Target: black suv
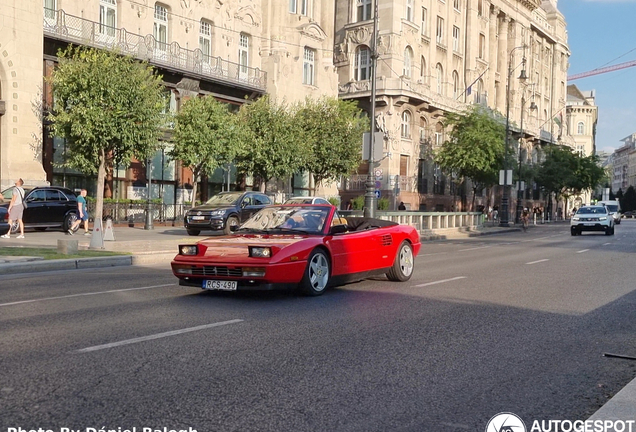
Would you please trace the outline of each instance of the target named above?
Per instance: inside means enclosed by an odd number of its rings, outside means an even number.
[[[271,204],[271,200],[265,194],[258,192],[242,192],[223,192],[216,195],[209,199],[206,203],[191,209],[187,212],[184,218],[184,225],[189,235],[195,236],[199,235],[202,230],[223,230],[225,234],[229,234],[252,215],[264,207]]]
[[[41,187],[23,187],[25,194],[24,200],[28,206],[23,213],[23,221],[26,228],[33,228],[37,230],[44,230],[48,228],[60,228],[66,232],[77,218],[78,210],[77,200],[76,196],[72,190],[63,187],[49,186]],[[7,209],[11,200],[14,187],[10,187],[2,192],[2,201],[0,201],[0,207]],[[11,233],[16,233],[19,229],[17,221],[13,221],[11,228]]]

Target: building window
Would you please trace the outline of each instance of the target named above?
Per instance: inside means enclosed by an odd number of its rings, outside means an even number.
[[[306,47],[304,48],[303,67],[303,84],[310,85],[315,85],[315,50]]]
[[[367,80],[371,78],[371,53],[369,48],[365,46],[359,46],[356,51],[355,61],[354,78],[356,81],[360,81]]]
[[[411,134],[410,128],[411,122],[411,116],[410,112],[405,110],[402,114],[401,129],[401,137],[404,138],[410,138]]]
[[[297,0],[289,0],[289,12],[293,14],[296,14],[297,12]]]
[[[479,52],[478,52],[480,60],[485,58],[486,41],[485,36],[484,34],[480,34],[479,37]]]
[[[406,0],[406,4],[405,19],[410,22],[414,21],[413,20],[413,0]]]
[[[412,47],[407,46],[405,49],[404,54],[404,58],[403,71],[402,75],[407,78],[411,78],[412,61],[413,57],[413,52],[411,48]]]
[[[100,22],[99,29],[99,33],[107,36],[114,37],[116,28],[116,12],[117,8],[115,0],[100,0],[99,18]]]
[[[477,10],[479,18],[480,17],[483,15],[483,0],[478,0]]]
[[[311,16],[311,0],[299,0],[300,2],[300,14],[304,16]]]
[[[358,0],[357,5],[357,21],[364,21],[372,19],[372,0]]]
[[[439,62],[436,67],[436,75],[437,93],[441,95],[443,94],[443,70],[442,66]]]
[[[165,52],[168,39],[168,13],[167,8],[159,4],[155,4],[154,18],[154,22],[153,35],[158,44],[158,49]]]
[[[461,1],[459,0],[454,0],[453,4],[454,8],[456,11],[460,11],[461,7]]]
[[[436,42],[439,44],[443,44],[444,40],[443,36],[444,24],[444,20],[443,18],[438,16],[437,19],[436,38]]]
[[[238,52],[239,66],[239,78],[246,79],[248,74],[249,58],[249,36],[245,34],[241,33],[239,39],[239,48]]]
[[[455,26],[453,26],[453,51],[457,52],[461,51],[459,50],[460,44],[460,31],[459,27]]]
[[[427,9],[424,7],[422,7],[421,20],[421,34],[422,36],[426,36],[428,32],[427,21]]]
[[[404,177],[408,176],[409,156],[407,155],[400,155],[400,177]]]
[[[44,15],[47,20],[53,20],[57,17],[55,12],[57,9],[57,0],[44,0],[44,9],[45,7]]]
[[[426,82],[427,73],[426,66],[426,61],[424,56],[422,56],[421,59],[421,65],[420,72],[421,82],[424,83]]]
[[[211,54],[211,23],[210,23],[201,19],[200,23],[199,42],[199,47],[202,52],[204,62],[209,63]]]
[[[456,99],[460,96],[460,92],[459,75],[457,71],[453,71],[452,77],[453,83],[453,98]]]
[[[579,135],[583,135],[585,131],[585,127],[584,122],[579,122],[577,126],[577,132]]]

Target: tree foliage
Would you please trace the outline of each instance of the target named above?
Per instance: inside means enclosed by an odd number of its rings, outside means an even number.
[[[434,157],[435,161],[444,171],[452,173],[462,183],[469,177],[473,182],[474,189],[491,186],[497,182],[499,170],[503,167],[503,162],[505,153],[504,140],[505,128],[501,119],[494,113],[477,105],[468,108],[464,113],[449,113],[446,118],[446,124],[452,128],[447,139],[437,151]]]
[[[97,174],[97,201],[95,218],[101,220],[103,207],[104,182],[107,169],[112,169],[113,164],[129,164],[133,158],[143,160],[150,155],[157,145],[163,123],[163,109],[165,105],[160,76],[155,75],[152,68],[129,57],[121,56],[113,52],[77,47],[58,52],[59,64],[49,79],[55,103],[48,119],[52,122],[51,129],[52,134],[67,139],[65,161],[68,166],[88,174]]]
[[[192,98],[185,102],[175,117],[175,123],[173,135],[174,148],[169,152],[169,156],[182,162],[183,166],[190,168],[193,173],[193,207],[195,203],[197,183],[201,175],[211,173],[220,166],[231,163],[241,151],[242,131],[238,124],[237,116],[229,111],[228,106],[218,101],[212,96]]]
[[[580,194],[583,190],[593,189],[601,183],[605,176],[605,171],[598,164],[598,158],[594,156],[583,157],[578,154],[573,152],[571,148],[563,146],[550,146],[546,152],[546,158],[537,169],[535,178],[544,191],[554,193],[557,197],[562,196],[567,197]]]
[[[265,192],[265,185],[272,178],[286,179],[303,168],[310,150],[308,143],[303,138],[303,131],[295,121],[292,110],[285,103],[277,104],[266,95],[258,100],[252,103],[247,103],[242,106],[238,114],[239,125],[244,132],[241,137],[241,141],[246,151],[237,157],[236,162],[237,168],[244,173],[251,173],[262,180],[261,190]]]
[[[355,102],[339,100],[335,98],[324,97],[317,100],[307,98],[302,105],[297,106],[295,121],[303,131],[303,138],[311,151],[302,167],[313,174],[317,187],[325,180],[335,180],[342,175],[350,174],[360,165],[361,157],[362,133],[368,129],[368,120],[361,116],[361,111]]]

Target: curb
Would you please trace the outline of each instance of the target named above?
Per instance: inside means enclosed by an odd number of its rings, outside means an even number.
[[[107,257],[99,257],[72,259],[42,260],[26,262],[8,263],[0,263],[0,275],[8,275],[43,272],[62,270],[69,270],[95,268],[102,268],[120,266],[143,265],[159,263],[171,260],[177,253],[173,251],[169,252],[163,252],[138,255],[126,255]]]

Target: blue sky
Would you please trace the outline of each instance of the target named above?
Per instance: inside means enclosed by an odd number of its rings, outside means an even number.
[[[568,75],[580,73],[598,68],[636,60],[636,0],[559,0],[558,7],[565,17],[568,33],[568,42],[571,53]],[[622,145],[620,140],[636,132],[636,66],[616,71],[579,79],[568,83],[577,85],[580,90],[596,90],[596,103],[599,108],[596,142],[597,150],[612,151]]]

